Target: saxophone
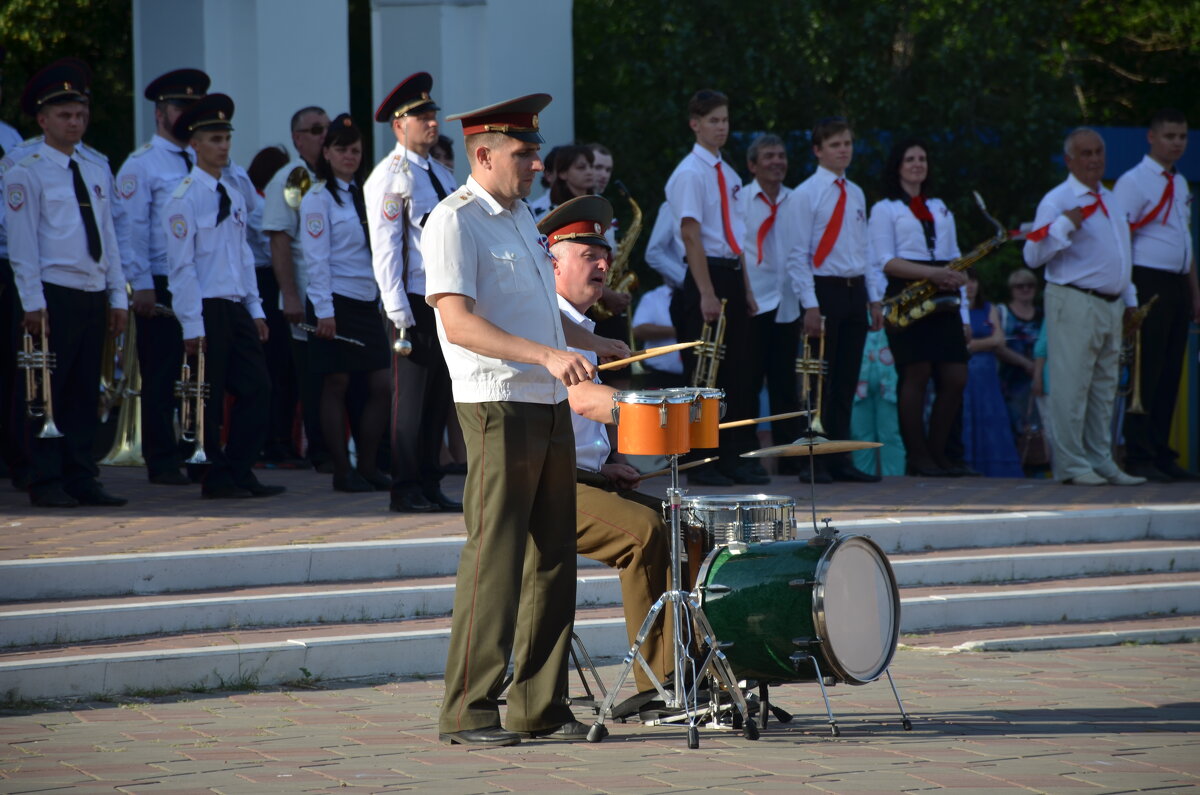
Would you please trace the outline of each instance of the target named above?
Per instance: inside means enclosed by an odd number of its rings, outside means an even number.
[[[628,231],[624,235],[619,245],[611,267],[607,273],[605,285],[610,289],[620,293],[629,294],[638,287],[638,277],[629,267],[629,262],[642,228],[643,216],[640,207],[620,180],[613,180],[614,185],[631,206],[632,218]],[[592,307],[591,316],[597,320],[607,320],[616,314],[601,300]]]
[[[936,297],[940,290],[930,279],[924,279],[911,284],[898,294],[882,301],[885,326],[893,330],[902,330],[931,313],[937,309]],[[978,192],[973,192],[976,203],[986,219],[996,227],[996,235],[980,244],[965,255],[954,260],[946,265],[947,270],[964,271],[991,253],[1009,240],[1009,235],[1003,226],[987,212],[986,205]]]

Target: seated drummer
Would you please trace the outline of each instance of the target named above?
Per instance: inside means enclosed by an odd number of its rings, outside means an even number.
[[[614,389],[597,381],[568,387],[576,445],[577,473],[577,552],[619,570],[627,633],[631,646],[651,606],[669,586],[669,534],[662,517],[662,499],[633,491],[641,476],[612,446],[605,423],[611,424]],[[538,225],[553,258],[557,297],[563,315],[591,331],[595,323],[584,314],[601,297],[612,253],[604,234],[612,221],[613,209],[606,199],[591,195],[574,198],[549,213]],[[666,620],[657,620],[640,651],[661,683],[673,668],[669,606]],[[639,696],[626,702],[630,708],[654,698],[655,689],[639,663],[633,666]],[[583,354],[596,363],[593,352],[580,350]]]

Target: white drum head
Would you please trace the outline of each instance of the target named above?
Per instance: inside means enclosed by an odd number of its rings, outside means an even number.
[[[872,542],[863,537],[844,537],[826,556],[823,572],[817,576],[820,584],[814,606],[815,619],[831,664],[850,683],[863,683],[873,681],[884,673],[894,653],[898,638],[899,604],[894,577],[885,557]]]

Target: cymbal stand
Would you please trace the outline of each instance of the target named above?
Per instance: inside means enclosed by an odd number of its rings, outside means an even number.
[[[635,663],[640,664],[669,710],[678,710],[680,714],[657,722],[688,721],[688,748],[699,748],[699,720],[711,715],[710,727],[718,727],[722,687],[728,694],[737,710],[743,735],[750,740],[758,740],[759,732],[736,678],[697,599],[681,589],[681,489],[679,483],[678,454],[669,457],[671,472],[671,483],[667,491],[671,540],[671,589],[662,594],[650,609],[625,657],[616,683],[609,691],[587,738],[590,743],[600,743],[609,733],[603,722],[611,712],[618,696]],[[674,622],[672,649],[674,668],[673,682],[659,682],[639,650],[657,619],[665,620],[666,609],[671,609]],[[691,645],[692,627],[698,632],[703,658],[697,663]],[[708,682],[707,704],[700,706],[700,687],[706,678]],[[735,716],[734,727],[739,726]]]

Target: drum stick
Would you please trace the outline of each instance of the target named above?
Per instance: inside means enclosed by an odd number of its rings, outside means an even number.
[[[800,410],[798,411],[790,412],[767,416],[757,418],[720,423],[717,427],[721,430],[735,428],[755,424],[769,422],[794,418],[811,414],[811,410]]]
[[[678,466],[678,470],[682,471],[694,468],[712,462],[717,461],[720,457],[711,457],[701,460],[695,461],[684,464]],[[641,480],[644,480],[668,474],[672,471],[669,467],[663,469],[657,470],[641,475]]]
[[[619,368],[638,361],[701,345],[701,340],[680,343],[648,349],[626,358],[602,364],[597,369],[602,371]]]

